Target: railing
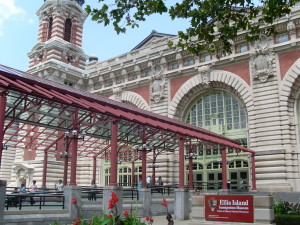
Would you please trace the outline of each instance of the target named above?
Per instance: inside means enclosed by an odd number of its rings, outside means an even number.
[[[24,207],[34,207],[38,206],[38,207],[41,211],[42,207],[57,207],[59,206],[63,208],[61,209],[64,209],[64,198],[63,193],[56,192],[52,194],[46,194],[39,192],[35,192],[37,193],[22,193],[10,194],[6,194],[5,199],[5,206],[8,211],[10,207],[13,208],[17,208],[20,210]]]
[[[95,201],[100,198],[102,199],[103,197],[103,189],[102,187],[96,188],[82,187],[82,198],[87,198],[88,200]],[[138,190],[135,188],[123,188],[123,198],[132,199],[132,200],[139,199]]]
[[[92,189],[88,187],[82,187],[82,198],[87,198],[89,200],[94,201],[92,200],[96,201],[97,197],[98,199],[101,198],[102,200],[103,196],[103,189],[102,187],[96,188],[92,188]]]
[[[222,189],[222,182],[193,182],[195,191],[196,190],[204,190],[202,191],[217,190]],[[227,185],[228,190],[233,191],[248,191],[249,187],[247,184],[242,184],[240,185],[241,187],[238,186],[237,182],[228,182]]]
[[[128,198],[132,200],[139,200],[139,198],[138,189],[134,188],[123,188],[123,198]]]
[[[174,189],[178,188],[178,184],[174,184],[172,185],[155,185],[149,186],[147,187],[151,189],[151,194],[158,193],[164,195],[169,195],[174,193]]]

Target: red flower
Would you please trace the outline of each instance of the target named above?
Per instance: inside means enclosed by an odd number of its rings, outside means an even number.
[[[108,209],[113,209],[115,207],[115,203],[111,198],[109,201],[109,205]]]
[[[115,192],[112,192],[112,199],[115,203],[119,201],[119,200]]]
[[[128,217],[129,213],[126,209],[124,212],[123,210],[123,215],[126,217]]]
[[[76,198],[72,198],[72,200],[71,204],[77,204],[77,199]]]
[[[153,221],[154,221],[152,217],[147,216],[146,219],[146,221],[150,221],[148,222],[153,223]]]
[[[74,221],[73,225],[80,225],[81,224],[81,220],[76,218],[74,218],[73,221]]]
[[[112,218],[114,216],[112,214],[108,214],[107,216],[108,218]]]
[[[163,199],[163,203],[161,205],[165,206],[167,209],[168,205],[168,201],[164,198]]]
[[[111,209],[115,207],[116,202],[120,201],[119,200],[117,196],[113,191],[112,193],[112,197],[109,201],[109,205],[108,209]]]

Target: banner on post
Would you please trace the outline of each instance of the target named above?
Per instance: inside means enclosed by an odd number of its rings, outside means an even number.
[[[252,223],[254,222],[253,201],[253,195],[205,195],[205,220],[219,221],[238,222],[245,222]]]

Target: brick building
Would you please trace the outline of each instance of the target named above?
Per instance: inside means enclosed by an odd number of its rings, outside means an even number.
[[[94,56],[87,56],[82,48],[83,25],[87,15],[82,8],[83,0],[46,0],[37,13],[40,23],[37,43],[28,55],[30,59],[28,72],[33,74],[90,92],[146,110],[190,123],[223,135],[237,141],[251,149],[256,151],[257,190],[290,191],[300,191],[299,139],[300,105],[300,59],[300,4],[294,7],[291,14],[278,20],[276,24],[277,35],[270,37],[262,36],[260,40],[254,43],[247,43],[244,38],[245,33],[240,33],[233,45],[232,54],[223,56],[219,59],[214,55],[203,52],[198,56],[191,55],[189,52],[168,48],[168,41],[177,41],[177,36],[152,31],[146,38],[129,52],[101,62]],[[28,182],[40,176],[42,168],[42,156],[37,153],[33,156],[29,156],[30,152],[22,153],[17,148],[15,152],[4,153],[5,162],[2,172],[2,177],[12,178],[11,183],[23,171]],[[202,182],[208,184],[207,188],[211,189],[216,188],[208,183],[219,183],[222,179],[221,167],[218,150],[206,145],[202,147],[203,151],[196,151],[197,157],[193,162],[194,182]],[[249,157],[237,152],[228,152],[228,178],[231,182],[232,188],[238,189],[251,184],[249,176]],[[159,156],[156,162],[159,166],[156,174],[163,177],[165,183],[178,183],[178,154],[169,153]],[[92,163],[81,157],[78,163],[78,184],[87,185],[91,179]],[[62,176],[63,163],[54,157],[49,162],[49,186]],[[108,183],[109,175],[109,162],[104,161],[98,162],[97,183],[102,186]],[[123,162],[119,167],[119,183],[128,183],[131,179],[131,165]],[[136,177],[141,172],[137,162]]]

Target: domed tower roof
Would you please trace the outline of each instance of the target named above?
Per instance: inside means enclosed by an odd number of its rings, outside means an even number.
[[[85,2],[85,0],[68,0],[71,1],[76,1],[80,6],[84,6],[83,5]],[[46,1],[48,0],[44,0],[44,2]]]

